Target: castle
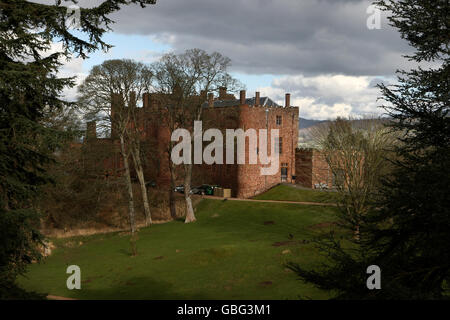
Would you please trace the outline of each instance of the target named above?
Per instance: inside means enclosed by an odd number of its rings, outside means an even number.
[[[299,108],[290,105],[290,93],[285,94],[285,106],[280,106],[268,97],[261,97],[258,91],[253,98],[246,98],[246,90],[241,90],[238,100],[223,87],[219,91],[217,98],[211,93],[202,92],[199,97],[203,101],[203,131],[209,127],[218,129],[223,132],[227,129],[241,129],[245,131],[250,128],[255,130],[266,129],[268,133],[273,129],[279,129],[279,137],[277,149],[279,156],[279,167],[277,173],[270,175],[260,175],[261,167],[267,166],[258,162],[254,164],[249,164],[248,139],[245,139],[245,164],[197,164],[193,165],[192,185],[211,184],[231,189],[232,197],[248,198],[261,193],[282,182],[289,183],[295,183],[299,181],[296,172],[296,166],[301,169],[301,164],[296,160],[298,133]],[[170,143],[171,133],[167,122],[161,120],[164,114],[161,110],[160,100],[157,94],[144,93],[142,97],[142,108],[136,108],[141,144],[144,150],[145,176],[146,181],[154,181],[160,189],[172,188],[171,181],[171,171],[182,171],[176,166],[171,166],[171,160],[168,147]],[[95,135],[95,123],[88,123],[87,141],[102,141],[117,147],[117,137],[114,127],[111,128],[111,138],[105,139],[97,139]],[[106,166],[117,172],[123,167],[120,157],[117,153],[112,159],[108,159]],[[120,101],[120,96],[112,95],[111,115],[115,113],[115,107]],[[175,184],[183,184],[182,174],[175,174]],[[304,175],[300,174],[301,182]],[[270,137],[266,143],[270,144]]]

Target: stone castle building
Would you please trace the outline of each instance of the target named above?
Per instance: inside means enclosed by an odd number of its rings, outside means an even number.
[[[285,106],[280,106],[268,97],[261,97],[258,91],[253,98],[246,98],[246,92],[241,90],[239,100],[231,99],[223,90],[215,100],[210,94],[204,109],[204,122],[224,131],[226,129],[241,129],[245,131],[250,128],[255,129],[258,133],[258,129],[266,129],[269,135],[271,129],[279,129],[279,145],[275,148],[279,155],[279,167],[275,175],[261,175],[261,167],[268,167],[259,163],[259,159],[257,164],[249,164],[249,152],[248,139],[246,139],[245,164],[238,165],[234,164],[223,164],[203,165],[198,168],[202,175],[194,175],[202,177],[205,183],[217,184],[226,188],[231,188],[233,196],[247,198],[261,193],[282,182],[295,183],[295,150],[297,145],[299,108],[290,105],[290,95],[286,93]],[[270,154],[271,147],[270,143],[271,139],[269,136],[267,149]]]
[[[319,158],[297,149],[298,135],[299,108],[290,105],[290,94],[286,94],[284,106],[280,106],[268,97],[261,97],[258,91],[253,98],[247,98],[244,90],[240,92],[239,100],[234,95],[226,93],[226,88],[220,88],[217,98],[211,93],[207,95],[203,91],[199,97],[203,100],[203,131],[209,128],[215,128],[222,131],[225,145],[225,129],[241,129],[245,131],[251,128],[256,130],[265,129],[270,133],[271,129],[279,129],[279,143],[276,149],[279,154],[279,167],[275,175],[261,175],[261,167],[268,167],[258,161],[257,164],[249,164],[249,139],[245,138],[245,164],[237,164],[234,156],[235,164],[197,164],[193,166],[193,176],[192,185],[211,184],[231,189],[233,197],[248,198],[261,193],[280,183],[298,183],[306,187],[313,188],[318,181],[314,179],[313,166],[324,167]],[[162,111],[157,94],[144,93],[142,99],[142,108],[136,108],[139,129],[143,151],[146,181],[152,181],[161,189],[171,188],[171,170],[175,177],[175,184],[183,184],[181,165],[171,167],[169,149],[171,131]],[[95,123],[89,123],[86,141],[93,143],[104,145],[111,145],[116,152],[104,162],[111,172],[121,172],[123,166],[121,158],[118,152],[118,142],[115,128],[111,127],[111,138],[103,139],[97,139],[95,135]],[[120,96],[113,95],[112,99],[111,114],[115,113],[115,107],[120,101]],[[270,155],[271,148],[270,143],[271,139],[269,134],[268,141],[268,151]],[[225,149],[223,156],[225,161],[226,155]],[[314,157],[319,160],[313,161]]]

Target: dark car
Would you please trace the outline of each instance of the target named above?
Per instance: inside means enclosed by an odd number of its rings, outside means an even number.
[[[209,195],[213,195],[214,191],[214,186],[209,185],[205,184],[202,185],[197,187],[194,187],[192,190],[193,195],[194,194]]]
[[[153,180],[146,182],[146,186],[153,188],[157,187],[156,186],[156,182]]]

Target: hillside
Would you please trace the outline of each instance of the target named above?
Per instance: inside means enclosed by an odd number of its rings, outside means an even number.
[[[312,238],[322,232],[338,231],[335,225],[337,208],[328,206],[315,206],[275,203],[260,203],[241,201],[204,200],[196,207],[197,222],[185,225],[181,220],[140,229],[138,243],[138,254],[135,258],[130,255],[129,234],[117,233],[52,240],[56,247],[52,255],[45,259],[45,263],[31,265],[26,276],[19,279],[23,288],[60,296],[82,299],[297,299],[301,296],[317,299],[330,298],[331,294],[317,289],[298,280],[296,275],[286,268],[285,263],[291,261],[308,265],[320,263],[321,259],[311,242]],[[81,290],[67,290],[65,269],[72,264],[78,265],[82,271]]]
[[[309,119],[301,118],[300,116],[299,121],[299,129],[305,129],[316,125],[320,123],[327,122],[327,120],[319,120]]]
[[[313,139],[312,134],[322,126],[326,127],[328,123],[333,120],[313,120],[309,119],[299,118],[299,126],[298,143],[298,147],[303,148],[308,148],[313,147]],[[385,124],[390,120],[387,118],[376,118],[372,119],[370,118],[368,119],[352,119],[351,122],[353,127],[357,129],[363,129],[367,126],[367,121],[374,121]]]

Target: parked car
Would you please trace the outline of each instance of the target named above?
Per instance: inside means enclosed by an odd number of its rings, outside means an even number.
[[[153,180],[146,182],[146,186],[153,188],[157,187],[156,186],[156,182]]]
[[[214,193],[214,189],[219,186],[213,186],[205,184],[202,185],[197,187],[192,188],[193,194],[209,195],[213,195]]]
[[[192,187],[190,191],[190,194],[198,194],[202,195],[204,194],[202,190],[198,187]]]
[[[213,195],[214,193],[214,189],[219,188],[219,186],[217,185],[211,185],[203,184],[203,185],[192,187],[190,191],[190,194],[209,195]],[[174,192],[184,193],[184,185],[179,185],[174,188]]]
[[[184,193],[184,185],[179,185],[174,188],[174,192]]]

